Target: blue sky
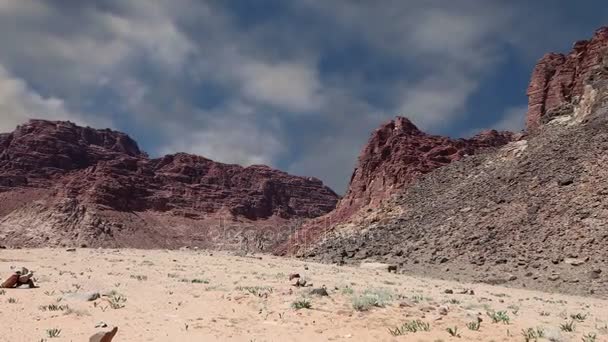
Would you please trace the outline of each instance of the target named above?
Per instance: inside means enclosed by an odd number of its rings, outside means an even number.
[[[608,23],[608,7],[601,1],[456,1],[270,0],[247,1],[213,0],[152,0],[64,1],[2,0],[0,4],[0,131],[9,131],[29,118],[61,119],[101,128],[109,127],[130,133],[151,156],[182,151],[204,155],[214,160],[245,165],[264,163],[295,174],[318,177],[338,192],[344,192],[359,153],[374,128],[396,115],[405,115],[427,132],[462,137],[487,128],[522,129],[527,100],[525,92],[533,65],[547,51],[567,52],[574,41],[590,37],[595,29]]]

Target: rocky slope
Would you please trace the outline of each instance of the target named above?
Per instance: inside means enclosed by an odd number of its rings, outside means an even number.
[[[608,54],[608,30],[604,28],[597,31],[590,41],[576,43],[573,52],[565,56],[551,54],[544,57],[534,71],[529,90],[528,135],[493,152],[471,156],[432,171],[420,177],[378,208],[359,213],[347,222],[334,226],[318,244],[309,249],[300,249],[301,255],[329,262],[346,263],[374,260],[397,265],[401,271],[467,281],[476,281],[608,297],[608,200],[608,159],[605,152],[608,148]]]
[[[267,233],[263,242],[257,241],[258,249],[284,238],[290,222],[322,215],[334,209],[338,196],[316,179],[292,176],[280,171],[259,165],[247,167],[218,163],[199,156],[184,154],[169,155],[158,159],[151,159],[137,147],[137,143],[123,133],[79,127],[71,123],[33,120],[10,133],[0,135],[0,240],[4,245],[23,246],[36,246],[85,244],[91,246],[168,247],[190,245],[211,247],[219,243],[230,243],[248,238],[240,235],[245,228],[254,234],[253,239],[261,239],[260,234]]]
[[[356,214],[377,208],[394,194],[399,192],[423,175],[470,155],[491,150],[506,144],[520,136],[509,132],[485,131],[469,139],[455,139],[427,134],[419,130],[414,124],[404,117],[399,117],[386,123],[373,132],[367,144],[362,151],[345,195],[340,201],[336,209],[329,214],[307,223],[285,244],[278,249],[277,253],[292,253],[297,250],[317,241],[327,230],[331,230],[336,225],[347,222]]]

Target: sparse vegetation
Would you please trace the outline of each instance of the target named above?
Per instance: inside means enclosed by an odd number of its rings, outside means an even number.
[[[576,325],[574,320],[565,323],[560,325],[560,330],[567,332],[574,332],[576,328]]]
[[[583,342],[595,342],[597,338],[597,335],[594,333],[589,333],[585,335],[584,335],[582,339]]]
[[[6,291],[4,290],[0,290],[0,295],[5,295],[6,293]]]
[[[64,311],[69,309],[69,306],[67,305],[61,305],[51,304],[49,305],[41,306],[38,308],[42,311]]]
[[[268,286],[238,286],[236,289],[239,291],[243,291],[248,292],[256,296],[260,296],[266,294],[272,293],[274,290],[272,287]]]
[[[487,315],[491,318],[493,323],[499,323],[501,322],[505,324],[509,324],[510,322],[510,318],[506,312],[504,311],[499,311],[497,312],[487,312]]]
[[[523,337],[524,335],[524,340],[527,342],[532,341],[536,341],[540,338],[543,338],[545,335],[544,330],[541,328],[530,328],[526,329],[523,329],[522,332]]]
[[[353,298],[353,308],[358,311],[368,311],[374,307],[378,307],[383,308],[392,301],[393,295],[391,291],[386,289],[369,289],[364,291],[361,295]]]
[[[352,287],[348,286],[345,287],[341,289],[341,293],[344,295],[353,295],[354,293],[354,289]]]
[[[210,282],[209,280],[205,279],[200,279],[197,278],[193,279],[181,279],[180,282],[186,283],[203,284],[209,284]]]
[[[304,309],[311,309],[312,307],[312,305],[309,299],[303,298],[304,299],[300,299],[292,303],[292,307],[297,310]]]
[[[458,328],[456,327],[450,327],[445,330],[453,337],[457,337],[460,338],[461,336],[458,332]]]
[[[584,322],[587,317],[587,315],[586,314],[578,313],[576,314],[571,314],[570,317],[573,320],[579,322]]]
[[[430,324],[419,320],[416,320],[405,323],[401,327],[397,327],[393,329],[388,329],[392,336],[400,336],[404,335],[408,333],[415,333],[419,331],[430,331]]]
[[[51,338],[55,338],[59,337],[61,333],[61,329],[54,328],[52,329],[47,329],[46,332],[48,337]]]
[[[148,277],[145,275],[130,275],[131,280],[132,279],[135,279],[139,281],[144,281],[148,280]]]
[[[428,300],[424,296],[420,295],[413,295],[411,298],[411,300],[415,303],[419,303],[423,301]]]
[[[117,294],[113,294],[115,295],[109,296],[108,301],[109,304],[112,309],[120,309],[125,307],[125,303],[127,302],[127,298],[125,296]]]
[[[16,299],[12,297],[11,297],[9,298],[8,298],[7,302],[11,304],[14,304],[18,302],[17,299]]]
[[[469,330],[474,331],[478,331],[480,329],[481,323],[478,321],[473,321],[475,322],[470,322],[466,325]]]

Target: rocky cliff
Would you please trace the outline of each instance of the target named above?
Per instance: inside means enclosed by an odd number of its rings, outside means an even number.
[[[137,143],[121,132],[80,127],[68,122],[55,122],[34,120],[17,128],[13,133],[0,135],[0,195],[3,200],[0,206],[0,240],[4,244],[19,246],[31,246],[80,243],[89,245],[151,247],[197,245],[196,237],[204,231],[206,235],[216,219],[223,225],[230,224],[233,231],[241,226],[263,226],[275,232],[290,221],[320,216],[332,210],[338,199],[337,195],[315,178],[298,177],[260,165],[245,167],[220,163],[198,156],[183,154],[168,155],[158,159],[151,159],[137,147]],[[203,226],[191,236],[176,237],[173,225]],[[268,236],[267,244],[280,237]],[[120,237],[114,236],[115,231],[125,232]],[[136,235],[146,236],[142,241]]]
[[[403,117],[399,117],[384,124],[373,133],[367,144],[363,149],[359,158],[358,164],[353,173],[347,192],[341,201],[338,210],[353,212],[365,206],[376,206],[383,201],[406,186],[421,175],[480,151],[504,145],[513,139],[513,134],[509,132],[486,131],[470,139],[455,139],[427,134],[421,131],[409,120]]]
[[[308,223],[293,236],[287,243],[277,250],[278,254],[293,253],[300,249],[317,242],[325,232],[330,231],[337,225],[345,223],[358,214],[377,208],[393,195],[402,191],[410,184],[423,175],[453,162],[474,154],[491,150],[504,145],[518,137],[510,132],[486,131],[468,139],[455,139],[427,134],[421,131],[407,118],[397,117],[375,130],[360,155],[346,193],[334,211]]]
[[[478,154],[445,165],[420,176],[378,207],[359,212],[348,220],[333,226],[320,241],[300,250],[302,256],[335,263],[357,263],[363,261],[378,261],[396,265],[403,272],[463,281],[482,282],[585,295],[608,296],[608,213],[608,179],[606,151],[608,147],[608,69],[605,63],[608,53],[604,48],[608,32],[605,28],[597,31],[592,40],[576,43],[574,52],[566,56],[553,54],[545,56],[534,70],[529,89],[528,134],[496,150]]]
[[[567,113],[579,104],[585,92],[585,83],[596,73],[603,68],[608,68],[608,58],[606,52],[608,48],[608,27],[604,27],[597,30],[591,39],[579,41],[575,43],[571,52],[566,55],[554,53],[547,54],[539,61],[534,69],[531,81],[527,91],[529,102],[527,118],[527,129],[532,132],[541,125],[562,113]]]

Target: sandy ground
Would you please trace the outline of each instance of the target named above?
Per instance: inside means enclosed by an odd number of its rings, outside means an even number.
[[[114,341],[433,341],[525,341],[522,330],[530,328],[542,330],[548,341],[608,341],[608,301],[595,299],[504,288],[478,284],[464,284],[398,275],[379,270],[324,265],[267,256],[239,257],[224,253],[211,253],[206,251],[80,250],[73,252],[48,249],[29,250],[0,250],[0,270],[3,278],[9,274],[11,266],[24,266],[35,270],[40,289],[0,289],[0,341],[85,341],[99,329],[94,328],[100,321],[120,328]],[[406,332],[400,336],[393,336],[389,330],[415,320],[428,323],[430,331]],[[353,303],[373,303],[373,300],[357,300],[366,292],[372,294],[365,298],[379,298],[385,307],[372,307],[365,311],[354,310]],[[295,288],[288,279],[289,273],[299,273],[314,287]],[[504,311],[510,323],[493,323],[487,312]],[[309,294],[310,290],[325,285],[329,294],[328,298]],[[312,305],[310,309],[294,309],[292,305],[305,299]],[[478,331],[469,330],[466,323],[475,322],[479,316],[483,320]],[[93,292],[110,295],[88,302],[86,296]],[[560,326],[574,321],[574,332],[561,331]],[[450,336],[447,328],[456,328],[460,338]],[[60,329],[59,337],[49,337],[50,329]]]

